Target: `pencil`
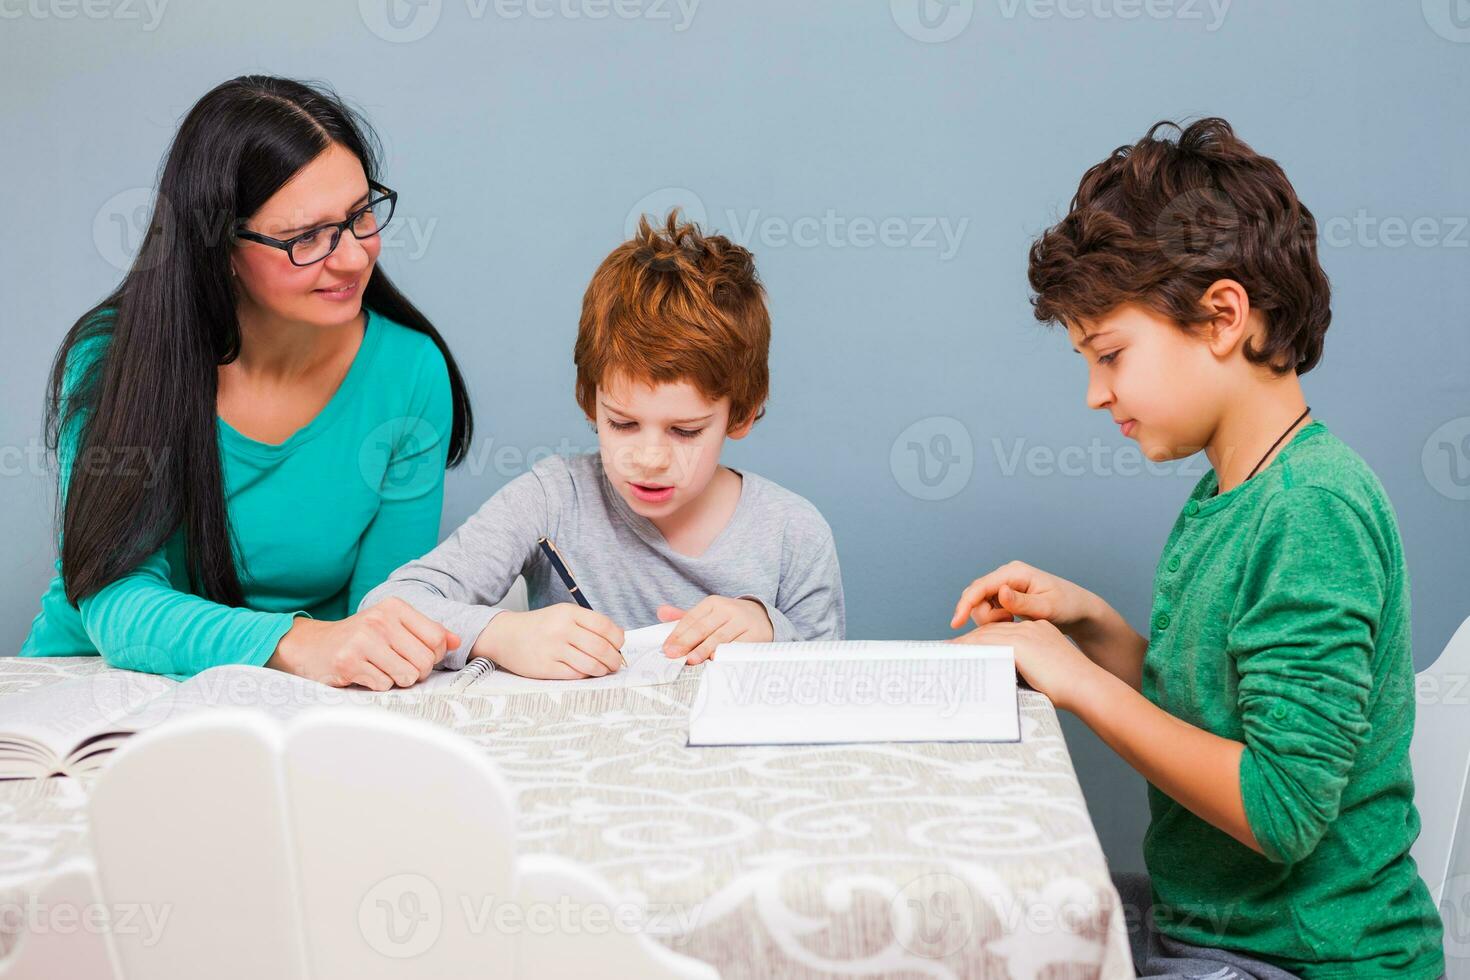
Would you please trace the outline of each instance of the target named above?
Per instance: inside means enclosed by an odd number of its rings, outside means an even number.
[[[549,538],[543,536],[538,539],[538,544],[550,563],[552,567],[578,605],[592,612],[593,608],[586,598],[554,544]],[[618,653],[625,667],[628,661],[620,648]]]

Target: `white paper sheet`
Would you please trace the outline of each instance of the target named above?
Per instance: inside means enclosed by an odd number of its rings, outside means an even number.
[[[642,686],[670,683],[677,679],[685,663],[684,658],[668,658],[662,651],[662,644],[678,623],[663,623],[625,632],[625,640],[622,651],[629,664],[609,675],[571,680],[552,680],[527,678],[499,669],[486,673],[464,689],[475,694],[535,691],[563,691]],[[444,692],[452,688],[457,672],[437,671],[431,677],[405,691],[419,692],[423,691]]]

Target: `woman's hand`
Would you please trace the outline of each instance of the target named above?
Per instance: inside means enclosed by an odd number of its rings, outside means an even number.
[[[719,644],[734,642],[770,642],[774,635],[774,628],[763,604],[754,600],[709,596],[686,611],[666,604],[657,610],[661,622],[680,621],[678,625],[664,643],[664,654],[670,658],[686,657],[686,664],[698,664],[710,658]]]
[[[1080,702],[1110,678],[1106,671],[1091,660],[1051,623],[1041,620],[1025,622],[999,622],[980,627],[950,642],[1013,647],[1017,673],[1032,687],[1047,696],[1057,708],[1075,711]]]
[[[457,646],[460,638],[395,596],[340,621],[320,621],[298,616],[265,665],[336,687],[358,684],[376,691],[387,691],[395,686],[408,687],[424,679],[450,648]]]
[[[1013,561],[972,582],[961,594],[952,617],[951,628],[959,629],[968,617],[978,626],[1011,622],[1014,617],[1031,620],[1045,620],[1065,633],[1082,630],[1094,619],[1100,607],[1105,605],[1097,595],[1069,581],[1020,562]]]
[[[621,648],[624,642],[624,631],[606,616],[571,603],[562,603],[527,612],[502,611],[493,617],[474,645],[473,653],[490,659],[499,667],[524,677],[544,679],[575,679],[606,675],[623,667]]]

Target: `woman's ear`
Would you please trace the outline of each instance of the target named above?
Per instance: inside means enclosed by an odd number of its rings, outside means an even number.
[[[1201,297],[1201,303],[1209,316],[1206,326],[1208,342],[1213,353],[1218,357],[1228,357],[1248,339],[1254,326],[1249,296],[1243,285],[1232,279],[1220,279],[1211,284]]]

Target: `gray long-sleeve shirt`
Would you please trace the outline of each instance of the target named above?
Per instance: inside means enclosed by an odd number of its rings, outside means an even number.
[[[531,609],[574,600],[537,546],[543,535],[554,541],[592,607],[628,630],[655,623],[660,604],[688,608],[711,594],[756,599],[767,609],[777,641],[844,638],[845,614],[841,577],[832,532],[816,508],[802,497],[750,472],[742,472],[741,496],[729,523],[701,556],[693,557],[673,551],[655,525],[632,510],[606,477],[598,454],[546,458],[506,485],[432,552],[395,570],[387,581],[364,596],[359,610],[395,595],[459,635],[462,644],[447,653],[439,667],[458,670],[519,574],[526,579]]]

